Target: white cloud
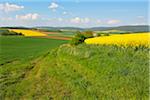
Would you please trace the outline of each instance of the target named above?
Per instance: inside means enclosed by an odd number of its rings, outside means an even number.
[[[20,15],[16,15],[16,19],[21,20],[35,20],[39,18],[39,14],[35,13],[28,13],[30,14]]]
[[[143,19],[145,17],[143,16],[137,16],[137,18]]]
[[[64,20],[62,18],[58,18],[58,21],[62,22]]]
[[[90,19],[88,18],[82,18],[76,17],[74,18],[73,18],[69,21],[72,23],[78,24],[81,23],[86,23],[90,22]]]
[[[82,23],[86,23],[90,22],[90,19],[89,18],[85,18],[81,20],[84,22]]]
[[[11,17],[3,17],[5,18],[0,18],[1,21],[10,21],[14,19]]]
[[[4,3],[6,4],[0,4],[0,10],[5,12],[16,11],[20,10],[24,8],[24,6],[20,6],[15,4]]]
[[[99,24],[103,22],[102,21],[98,19],[98,20],[95,22]]]
[[[63,15],[66,15],[68,13],[65,11],[64,10]]]
[[[75,23],[81,23],[81,19],[78,17],[74,17],[76,18],[71,19],[70,22]]]
[[[113,19],[115,20],[110,20],[106,23],[109,24],[117,24],[121,22],[120,20],[117,20]]]
[[[53,2],[48,6],[50,7],[47,7],[53,11],[55,11],[59,6],[57,3]]]

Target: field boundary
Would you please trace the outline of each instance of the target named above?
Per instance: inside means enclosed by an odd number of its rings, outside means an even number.
[[[35,38],[39,37],[40,38],[47,38],[59,40],[71,40],[71,38],[69,37],[55,36],[36,36],[38,37],[33,37]]]

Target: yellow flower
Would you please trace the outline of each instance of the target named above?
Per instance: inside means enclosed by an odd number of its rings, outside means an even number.
[[[46,36],[46,34],[36,31],[31,30],[17,29],[12,29],[9,31],[15,31],[13,32],[21,33],[25,36]]]
[[[124,34],[120,35],[122,34],[118,35],[104,36],[92,38],[86,39],[85,42],[87,44],[101,44],[110,45],[125,46],[125,47],[130,46],[142,46],[149,47],[150,41],[150,33],[134,33],[132,34]]]

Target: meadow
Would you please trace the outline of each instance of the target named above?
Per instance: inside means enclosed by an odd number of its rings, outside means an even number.
[[[122,48],[114,46],[87,45],[83,44],[77,46],[73,46],[66,44],[47,52],[43,56],[37,57],[39,58],[33,60],[29,63],[25,63],[17,62],[5,65],[0,68],[0,72],[1,80],[0,84],[1,88],[1,94],[0,96],[2,99],[5,98],[13,100],[20,99],[40,99],[45,100],[54,99],[59,100],[66,99],[77,100],[81,99],[92,100],[106,99],[110,100],[115,99],[129,99],[133,100],[138,99],[147,100],[149,96],[148,88],[149,88],[149,75],[148,64],[149,66],[148,54],[149,50],[141,48],[136,49],[134,48]]]
[[[0,56],[0,64],[3,64],[7,62],[11,62],[19,60],[30,60],[39,56],[53,48],[54,48],[64,43],[66,43],[69,41],[61,40],[50,39],[42,38],[25,37],[21,36],[1,36],[0,39],[1,40],[0,43],[1,48],[0,51],[1,49]]]

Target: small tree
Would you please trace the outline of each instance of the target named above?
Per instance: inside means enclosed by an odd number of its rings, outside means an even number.
[[[71,45],[77,45],[83,42],[84,42],[85,38],[86,39],[84,35],[79,31],[77,31],[75,36],[73,37],[71,41]]]
[[[17,34],[19,35],[24,35],[21,33],[21,32]]]
[[[73,45],[77,45],[83,43],[85,39],[94,37],[94,35],[93,31],[87,31],[83,32],[77,31],[76,34],[72,39],[70,43]]]

